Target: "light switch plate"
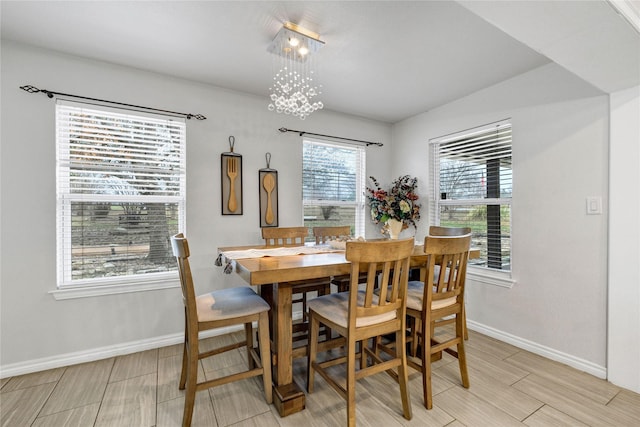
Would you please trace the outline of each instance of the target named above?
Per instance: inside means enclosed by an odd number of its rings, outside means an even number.
[[[598,215],[602,214],[602,201],[601,197],[587,197],[586,200],[586,211],[587,215]]]

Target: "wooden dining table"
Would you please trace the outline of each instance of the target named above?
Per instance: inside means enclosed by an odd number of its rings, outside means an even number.
[[[299,411],[305,408],[305,395],[301,387],[293,381],[293,359],[306,356],[307,346],[293,347],[292,295],[295,289],[291,282],[350,274],[350,262],[346,260],[344,250],[331,252],[298,255],[276,256],[265,256],[254,258],[241,258],[233,261],[235,272],[249,284],[258,287],[260,295],[271,305],[272,364],[274,368],[274,403],[282,417]],[[416,245],[411,260],[412,267],[418,267],[426,262],[427,257],[424,252],[422,245]],[[219,253],[252,249],[267,249],[262,245],[219,247]],[[470,258],[477,258],[481,255],[479,250],[473,248],[470,252]],[[330,343],[324,345],[329,347]]]

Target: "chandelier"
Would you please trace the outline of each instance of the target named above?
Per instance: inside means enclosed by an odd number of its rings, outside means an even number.
[[[270,45],[268,51],[278,56],[274,61],[274,74],[272,86],[269,88],[270,96],[269,110],[296,116],[303,120],[313,112],[323,108],[323,103],[314,99],[321,94],[322,86],[316,83],[313,56],[325,43],[319,40],[319,35],[286,21]]]

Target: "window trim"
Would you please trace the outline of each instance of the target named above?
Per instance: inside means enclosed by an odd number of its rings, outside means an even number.
[[[494,270],[483,267],[468,265],[466,279],[481,283],[502,287],[510,289],[516,284],[516,280],[513,278],[512,271],[504,271]]]
[[[177,272],[169,272],[165,273],[150,273],[136,279],[134,283],[124,283],[121,277],[133,277],[131,276],[123,276],[115,278],[121,280],[97,280],[90,283],[92,284],[74,285],[68,285],[62,288],[58,288],[49,292],[56,300],[63,300],[119,294],[176,288],[180,287],[179,277]],[[146,277],[151,275],[156,274],[154,277]]]
[[[57,271],[56,288],[49,292],[56,300],[60,300],[173,288],[180,287],[177,270],[161,272],[75,280],[68,280],[70,272],[65,273],[65,269],[69,268],[71,245],[70,224],[65,223],[63,232],[60,228],[63,220],[70,221],[71,201],[76,200],[98,201],[102,199],[114,202],[114,197],[92,194],[86,197],[57,189],[56,201],[56,242]],[[56,133],[55,137],[57,158],[56,163],[56,185],[67,185],[69,181],[68,157],[61,158],[59,153],[69,148],[59,145],[69,143],[59,136],[59,127],[61,123],[59,116],[61,109],[70,107],[98,111],[103,111],[107,115],[111,113],[143,118],[179,123],[181,128],[181,144],[179,161],[181,168],[180,185],[180,194],[171,196],[144,195],[145,202],[154,203],[172,202],[178,204],[179,229],[185,231],[186,225],[186,119],[154,113],[134,111],[95,104],[58,99],[56,103]],[[139,202],[141,198],[130,196],[117,196],[117,200]]]
[[[304,222],[304,211],[306,205],[311,205],[320,206],[324,205],[353,206],[355,209],[355,225],[354,230],[356,236],[364,236],[366,230],[365,217],[365,198],[364,194],[366,187],[366,152],[365,147],[359,145],[325,140],[316,138],[310,138],[305,136],[302,141],[303,145],[303,156],[304,154],[304,144],[308,143],[342,148],[352,150],[358,153],[360,169],[356,171],[356,181],[355,202],[316,200],[305,200],[302,194],[302,214]],[[302,173],[302,177],[304,177],[304,164],[303,162]]]

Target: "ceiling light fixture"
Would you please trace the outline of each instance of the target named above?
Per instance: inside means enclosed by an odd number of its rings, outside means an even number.
[[[268,106],[269,110],[296,116],[303,120],[314,111],[322,109],[324,105],[321,101],[314,101],[315,97],[321,94],[322,86],[316,82],[316,72],[313,62],[314,55],[325,44],[319,39],[319,35],[290,22],[286,21],[269,46],[268,51],[278,56],[274,60],[274,73],[273,82],[270,88],[270,102]]]
[[[299,45],[299,40],[297,38],[293,37],[289,39],[289,44],[294,47]]]

